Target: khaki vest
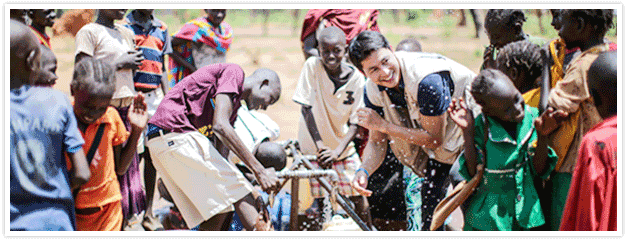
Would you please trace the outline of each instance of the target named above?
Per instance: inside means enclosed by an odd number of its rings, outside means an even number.
[[[464,66],[439,54],[407,52],[394,52],[400,66],[402,76],[405,86],[405,99],[408,106],[395,107],[391,104],[390,99],[384,91],[380,91],[377,85],[369,79],[366,84],[366,92],[371,103],[384,109],[385,119],[395,124],[407,127],[421,129],[419,109],[417,101],[417,92],[420,82],[429,74],[445,71],[449,72],[454,86],[452,98],[463,98],[476,117],[480,110],[470,93],[470,83],[477,75]],[[425,176],[420,166],[426,164],[426,158],[431,158],[446,164],[452,164],[457,158],[463,147],[464,140],[462,135],[462,131],[445,112],[446,120],[442,127],[445,133],[442,145],[434,150],[421,146],[414,145],[402,139],[389,136],[390,146],[396,157],[405,165],[411,168],[420,176]]]

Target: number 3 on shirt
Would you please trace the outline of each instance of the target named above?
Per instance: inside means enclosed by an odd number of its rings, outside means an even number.
[[[347,98],[343,103],[343,104],[348,105],[350,105],[354,103],[355,99],[353,96],[354,91],[348,91],[346,92]]]

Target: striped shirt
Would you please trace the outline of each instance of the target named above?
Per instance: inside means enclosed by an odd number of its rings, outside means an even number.
[[[171,39],[168,33],[166,24],[152,15],[149,28],[146,29],[134,19],[135,9],[128,14],[124,20],[124,26],[130,29],[134,32],[135,36],[134,38],[138,49],[142,51],[145,58],[134,76],[135,89],[156,89],[162,84],[162,75],[165,70],[164,57],[172,52]]]

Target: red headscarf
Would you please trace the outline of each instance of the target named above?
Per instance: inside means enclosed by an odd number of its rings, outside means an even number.
[[[307,12],[303,25],[301,36],[301,43],[309,35],[315,32],[323,18],[328,21],[324,27],[335,26],[341,29],[345,32],[348,44],[351,40],[361,32],[367,30],[375,31],[379,32],[379,28],[377,22],[379,11],[375,9],[312,9]]]

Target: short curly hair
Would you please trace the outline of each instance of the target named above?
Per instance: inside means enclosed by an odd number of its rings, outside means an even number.
[[[544,59],[542,47],[527,40],[523,40],[510,43],[504,46],[499,52],[496,59],[497,65],[497,69],[503,72],[511,79],[518,90],[523,93],[534,88],[534,82],[530,82],[541,76],[542,72],[542,67],[544,63],[545,59]],[[514,71],[517,76],[512,75]]]
[[[484,21],[484,25],[485,29],[491,29],[497,26],[513,26],[513,22],[514,23],[518,21],[525,22],[526,18],[523,10],[519,9],[491,9],[487,11],[486,16]]]
[[[107,96],[112,96],[115,91],[116,86],[113,67],[103,61],[95,59],[91,57],[84,57],[75,64],[72,80],[69,87],[74,91],[87,90],[90,95]]]
[[[485,104],[485,96],[490,90],[499,78],[507,78],[507,76],[500,71],[495,69],[488,68],[481,71],[473,80],[471,84],[470,92],[477,103],[482,106]]]
[[[582,18],[586,23],[590,24],[594,27],[597,34],[604,35],[610,28],[614,27],[613,21],[614,15],[613,9],[563,9],[560,14],[569,15],[574,18]]]

